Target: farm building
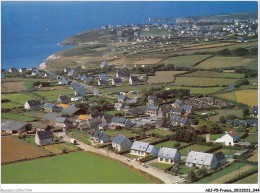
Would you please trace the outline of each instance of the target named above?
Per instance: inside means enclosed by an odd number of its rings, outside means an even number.
[[[139,84],[139,80],[137,76],[130,76],[129,78],[129,82],[131,85],[135,85]]]
[[[19,121],[13,120],[7,120],[7,121],[1,124],[1,131],[4,132],[13,134],[16,133],[22,133],[28,131],[30,131],[32,127],[32,125],[30,124]]]
[[[121,78],[116,78],[112,79],[112,85],[122,85],[122,81]]]
[[[186,166],[193,167],[197,166],[200,167],[204,166],[207,168],[214,169],[225,164],[226,162],[225,157],[222,152],[219,152],[215,154],[199,152],[195,151],[190,151],[187,157],[186,162]]]
[[[58,102],[66,104],[69,103],[69,98],[65,95],[60,95],[57,100]]]
[[[133,143],[125,136],[118,134],[117,134],[114,138],[112,142],[112,147],[118,151],[129,149],[130,149]]]
[[[42,106],[41,102],[38,100],[28,100],[30,101],[26,101],[24,105],[25,110],[26,109],[30,109],[29,110],[41,108]]]
[[[73,123],[67,118],[62,117],[58,117],[55,121],[55,128],[58,129],[63,129],[61,130],[66,131],[72,128],[73,128]]]
[[[159,162],[174,163],[172,164],[179,163],[181,160],[181,156],[180,152],[176,149],[165,147],[161,147],[158,154],[158,160]]]
[[[132,144],[131,149],[131,154],[137,155],[141,157],[143,157],[151,154],[154,155],[158,155],[158,151],[154,145],[150,145],[150,143],[143,142],[137,141],[136,141]]]
[[[103,131],[93,130],[90,136],[90,140],[95,142],[98,143],[107,143],[111,141],[109,137],[105,134],[104,133]]]
[[[238,133],[236,130],[232,129],[230,130],[226,133],[224,134],[214,142],[218,143],[222,143],[223,145],[230,146],[234,146],[235,143],[239,140]]]
[[[61,77],[59,80],[59,84],[66,85],[68,84],[68,81],[66,77]]]
[[[35,137],[35,142],[36,144],[41,146],[44,145],[54,144],[55,140],[54,136],[52,131],[37,131]]]

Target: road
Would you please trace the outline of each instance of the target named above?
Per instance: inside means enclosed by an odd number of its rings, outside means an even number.
[[[97,153],[101,154],[105,156],[110,157],[114,159],[118,160],[132,166],[137,169],[141,170],[150,174],[162,180],[164,183],[169,184],[174,184],[176,181],[181,182],[181,178],[178,176],[173,176],[169,174],[163,172],[163,171],[152,168],[151,167],[145,168],[138,162],[136,161],[128,161],[127,162],[126,157],[123,156],[110,151],[108,151],[104,149],[98,149],[91,146],[85,144],[79,141],[77,141],[78,143],[78,145],[76,145],[85,151]],[[59,133],[54,133],[58,136],[62,136],[64,141],[70,142],[70,140],[71,138],[64,133],[66,132],[57,132]]]

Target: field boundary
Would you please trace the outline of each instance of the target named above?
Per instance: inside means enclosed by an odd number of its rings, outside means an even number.
[[[216,55],[213,55],[209,56],[209,57],[202,60],[194,64],[191,68],[193,68],[203,62],[215,56]],[[194,53],[194,55],[195,55],[195,54]]]

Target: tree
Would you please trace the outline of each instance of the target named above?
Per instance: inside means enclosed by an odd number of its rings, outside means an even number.
[[[249,109],[248,108],[244,108],[243,111],[243,116],[248,116],[249,114]]]
[[[191,183],[192,182],[196,180],[196,175],[194,171],[193,170],[189,170],[191,171],[188,173],[188,179]]]
[[[220,116],[219,121],[219,122],[223,124],[227,121],[226,120],[225,116]]]

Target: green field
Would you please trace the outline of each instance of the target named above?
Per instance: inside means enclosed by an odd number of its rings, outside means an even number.
[[[245,163],[237,162],[239,163],[235,163],[228,167],[223,169],[223,170],[217,172],[212,174],[211,176],[204,178],[194,183],[197,184],[207,184],[214,180],[230,173],[245,165]]]
[[[36,98],[32,95],[28,93],[14,93],[12,94],[2,94],[2,99],[9,99],[12,103],[13,101],[12,106],[13,108],[15,103],[16,104],[18,105],[15,107],[21,107],[21,105],[23,106],[25,104],[26,100],[31,100]]]
[[[2,183],[15,184],[64,184],[68,183],[73,184],[119,184],[131,184],[140,183],[138,184],[147,183],[153,183],[144,177],[129,168],[111,160],[95,155],[85,152],[75,152],[73,153],[65,154],[57,156],[28,161],[6,165],[1,166],[2,171],[1,180],[2,178]]]
[[[255,56],[254,58],[235,57],[224,57],[216,56],[212,58],[210,58],[204,61],[197,66],[195,67],[198,68],[204,69],[221,68],[233,67],[240,66],[246,66],[250,64],[256,60]]]
[[[211,55],[188,55],[186,56],[180,56],[167,58],[167,59],[161,62],[162,63],[166,64],[167,65],[173,64],[176,67],[191,67],[195,65],[197,63],[209,57]]]
[[[149,164],[149,165],[162,170],[169,168],[169,167],[173,165],[171,164],[157,162],[153,162]]]
[[[182,142],[172,141],[168,141],[166,142],[160,143],[155,145],[158,150],[160,150],[160,147],[164,147],[175,148],[175,144],[179,143],[181,148],[181,146],[189,145],[187,144],[189,143]]]
[[[196,71],[188,74],[180,75],[178,76],[185,77],[192,77],[209,78],[226,78],[230,79],[228,78],[236,79],[243,78],[244,76],[244,74],[236,73],[221,72],[220,74],[220,72],[212,71]]]
[[[37,118],[25,116],[17,114],[7,113],[1,113],[1,117],[5,119],[10,119],[20,121],[29,121],[27,122],[38,120]]]
[[[220,116],[223,116],[234,115],[238,117],[242,117],[243,115],[243,111],[239,109],[220,109],[222,110],[217,110],[218,114],[219,115],[216,115],[209,117],[209,120],[214,121],[219,121]]]
[[[153,133],[158,134],[162,136],[172,135],[174,133],[171,131],[163,130],[155,129],[151,129],[153,130],[149,130],[145,133],[149,134]]]
[[[210,146],[202,145],[193,144],[195,145],[192,145],[180,150],[179,151],[182,156],[187,156],[189,151],[195,151],[204,152],[214,147]]]
[[[50,102],[58,101],[57,100],[60,94],[65,94],[69,95],[70,94],[74,94],[74,90],[68,89],[67,90],[63,90],[47,91],[35,91],[34,93],[41,96],[45,98]]]
[[[125,136],[129,138],[129,137],[133,137],[136,135],[131,133],[132,132],[122,130],[118,131],[108,130],[104,132],[106,133],[105,134],[109,136],[109,137],[113,137],[117,135],[118,134],[124,135]]]
[[[173,85],[182,86],[197,86],[195,87],[204,86],[215,86],[213,87],[225,86],[230,85],[236,81],[236,79],[232,79],[218,78],[209,78],[191,77],[176,77],[174,83],[172,83]]]
[[[224,134],[210,134],[210,139],[211,141],[215,141],[217,139]],[[204,135],[200,135],[206,139],[206,134],[202,134]]]
[[[4,103],[1,103],[1,108],[4,109],[11,109],[21,107],[23,107],[23,105],[18,103],[12,102],[8,102]]]
[[[27,90],[31,90],[33,85],[33,82],[24,82],[23,86],[24,84],[24,86]]]
[[[257,184],[258,182],[258,173],[254,173],[256,174],[253,174],[243,179],[237,181],[233,184]]]
[[[254,144],[258,143],[258,134],[249,134],[244,140],[244,141],[254,143]]]

